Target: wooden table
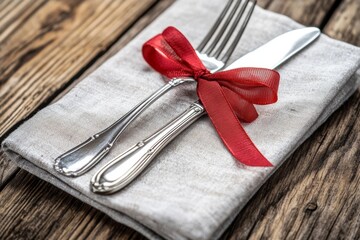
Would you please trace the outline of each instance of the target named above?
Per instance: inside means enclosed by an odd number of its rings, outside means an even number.
[[[164,10],[172,4],[172,0],[120,0],[116,1],[92,0],[60,0],[56,1],[34,0],[1,0],[0,5],[0,131],[1,141],[21,123],[65,92],[75,83],[82,79],[120,49]],[[359,118],[360,106],[360,92],[358,91],[325,122],[288,160],[267,182],[240,213],[224,235],[222,239],[257,239],[261,238],[282,239],[326,239],[360,239],[360,122]],[[10,162],[0,152],[0,239],[69,239],[88,238],[111,239],[139,239],[143,238],[139,233],[112,220],[102,213],[32,175],[18,168]],[[303,24],[316,26],[329,36],[360,46],[360,0],[259,0],[259,5],[267,9],[287,15]]]

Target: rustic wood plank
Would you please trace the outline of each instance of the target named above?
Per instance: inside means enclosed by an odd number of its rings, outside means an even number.
[[[110,239],[118,239],[125,236],[129,238],[136,233],[129,228],[122,226],[99,211],[61,191],[55,187],[22,170],[21,170],[13,180],[6,186],[6,190],[0,192],[0,217],[1,221],[0,228],[0,239],[82,239],[89,238]]]
[[[24,118],[41,104],[45,102],[67,83],[96,56],[108,48],[127,28],[133,22],[149,7],[153,4],[156,0],[134,1],[136,0],[108,1],[96,0],[92,1],[72,0],[50,1],[28,1],[20,1],[19,6],[15,6],[12,11],[1,10],[0,14],[4,15],[0,23],[1,32],[0,37],[0,123],[0,137],[20,120]]]
[[[147,0],[137,4],[135,0],[115,1],[81,1],[77,0],[45,1],[40,0],[34,1],[9,0],[1,2],[0,13],[0,127],[0,141],[4,133],[39,107],[49,101],[49,99],[65,85],[74,80],[75,76],[95,57],[107,50],[136,19],[156,1],[154,0]],[[1,153],[0,158],[0,188],[17,169],[14,165],[8,162]]]
[[[274,12],[280,13],[290,17],[296,21],[307,26],[316,26],[320,27],[327,15],[331,10],[334,5],[338,0],[330,0],[326,1],[322,0],[320,1],[314,0],[298,1],[276,0],[258,0],[259,7],[260,6]]]
[[[2,186],[4,190],[0,192],[0,239],[36,238],[41,239],[47,238],[58,239],[71,239],[88,238],[111,239],[145,239],[143,236],[133,230],[114,221],[104,214],[61,191],[49,184],[22,170],[17,172],[11,171],[14,166],[7,162],[4,156],[0,156],[0,168],[3,173],[0,177],[0,187],[1,189],[1,181],[5,182],[13,173],[15,176],[6,186]],[[80,81],[123,47],[138,33],[171,4],[173,0],[162,0],[155,5],[144,15],[102,56],[78,78],[74,80],[74,84]],[[71,89],[72,85],[58,95],[61,96]],[[2,164],[9,167],[1,168]]]
[[[328,24],[325,26],[324,31],[326,34],[334,38],[345,41],[352,44],[359,46],[360,40],[360,2],[355,0],[345,0],[331,18]]]
[[[360,91],[357,91],[341,108],[332,115],[328,121],[307,140],[267,182],[257,193],[248,204],[240,213],[232,225],[223,236],[224,239],[323,239],[360,239],[360,172],[359,168],[360,140]],[[325,33],[335,38],[360,46],[360,40],[359,36],[360,30],[359,17],[360,2],[356,0],[346,0],[338,8],[325,27]],[[317,19],[310,16],[306,16],[307,19]]]
[[[33,2],[29,1],[6,1],[2,3],[6,5],[0,9],[0,33],[1,31],[0,40],[1,44],[5,38],[9,37],[9,35],[13,34],[16,29],[20,28],[20,25],[27,21],[31,16],[43,6],[46,2],[45,0],[41,0]]]
[[[163,0],[152,8],[149,13],[143,16],[137,21],[135,26],[130,29],[107,51],[101,57],[97,59],[95,63],[90,66],[85,72],[81,74],[81,76],[73,80],[71,84],[58,94],[52,102],[56,101],[58,99],[64,95],[79,82],[100,66],[104,62],[116,53],[123,47],[140,31],[147,25],[160,13],[170,5],[174,0]],[[8,179],[18,169],[14,164],[6,160],[0,150],[0,188]]]
[[[117,53],[122,48],[128,43],[143,29],[150,23],[161,13],[172,4],[176,0],[162,0],[154,6],[144,15],[139,19],[137,21],[134,26],[131,27],[109,50],[96,60],[97,61],[84,71],[79,78],[75,79],[70,86],[69,86],[56,96],[56,97],[53,101],[57,100],[63,96],[69,91],[78,83],[94,71],[103,63],[108,59]]]
[[[335,239],[341,238],[360,239],[359,207],[360,197],[359,193],[360,173],[358,167],[360,122],[357,118],[360,110],[360,93],[358,92],[342,107],[307,141],[290,158],[259,191],[242,211],[229,229],[221,238],[242,239],[248,238],[253,239],[265,238],[276,239],[292,238]],[[0,225],[0,233],[2,237],[18,238],[22,236],[41,238],[54,238],[58,239],[79,238],[104,238],[135,239],[142,238],[140,234],[115,222],[99,212],[27,173],[20,171],[12,181],[0,193],[0,219],[5,218]],[[276,11],[290,16],[294,13],[298,21],[307,24],[319,26],[324,24],[323,20],[332,7],[327,5],[325,0],[320,4],[313,1],[305,1],[306,6],[321,6],[324,12],[314,9],[310,13],[305,6],[298,6],[295,2],[274,0],[270,2],[263,0],[259,4]],[[344,2],[335,13],[325,28],[326,33],[337,38],[360,45],[357,37],[359,28],[351,30],[346,24],[358,21],[356,14],[351,15],[348,11],[359,5],[355,0]],[[293,9],[315,15],[319,11],[323,15],[322,19],[316,17],[302,16]],[[343,18],[344,25],[336,23]],[[14,204],[6,204],[12,200]],[[279,5],[282,1],[286,6]]]
[[[112,56],[128,43],[133,37],[147,25],[159,14],[171,4],[174,0],[163,0],[156,5],[157,6],[152,7],[150,11],[139,19],[133,27],[129,30],[108,50],[101,56],[97,59],[95,63],[90,66],[84,73],[83,72],[79,78],[73,79],[71,84],[58,94],[53,101],[55,101],[65,94],[75,85],[87,76],[97,68],[105,61]],[[0,188],[8,179],[18,169],[14,164],[5,159],[0,150]]]
[[[16,165],[11,162],[5,157],[3,152],[1,150],[0,153],[0,189],[4,186],[11,177],[19,170],[16,166]]]
[[[360,223],[359,219],[360,205],[360,173],[359,169],[360,141],[360,121],[357,117],[360,113],[360,93],[359,91],[337,111],[332,116],[311,138],[302,145],[266,183],[257,193],[240,213],[230,229],[225,233],[224,238],[235,239],[258,239],[262,238],[277,239],[324,239],[328,237],[332,239],[360,239]]]

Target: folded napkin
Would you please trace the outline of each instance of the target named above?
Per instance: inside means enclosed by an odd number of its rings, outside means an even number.
[[[277,69],[281,75],[279,101],[275,104],[257,107],[260,117],[252,123],[244,125],[247,132],[256,145],[275,167],[248,167],[238,163],[224,147],[207,117],[202,118],[178,137],[162,152],[140,177],[120,192],[107,196],[93,194],[89,187],[90,178],[102,165],[134,144],[152,133],[183,111],[196,99],[195,84],[183,85],[168,93],[149,109],[127,129],[110,154],[96,167],[81,177],[68,179],[53,170],[53,162],[56,157],[106,127],[128,111],[141,100],[164,84],[164,79],[146,64],[141,55],[141,47],[144,42],[171,24],[181,30],[195,46],[202,40],[225,3],[221,0],[178,0],[129,44],[92,74],[81,82],[57,102],[43,109],[13,132],[2,144],[6,154],[21,167],[109,215],[114,219],[135,229],[151,239],[215,239],[219,237],[254,193],[302,142],[337,108],[356,90],[359,83],[360,48],[331,39],[323,34],[316,42]],[[230,62],[283,33],[303,26],[288,18],[257,7],[245,33]]]

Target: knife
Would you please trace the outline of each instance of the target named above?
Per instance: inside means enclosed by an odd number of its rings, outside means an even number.
[[[206,113],[204,108],[199,101],[196,101],[183,113],[149,137],[141,141],[123,153],[112,160],[104,166],[95,174],[91,180],[91,190],[96,193],[112,193],[121,189],[127,185],[141,173],[146,167],[167,144],[190,125]],[[277,37],[253,51],[247,54],[230,65],[224,70],[228,70],[241,67],[257,67],[273,69],[277,67],[315,40],[320,34],[320,29],[313,27],[309,27],[288,32]]]

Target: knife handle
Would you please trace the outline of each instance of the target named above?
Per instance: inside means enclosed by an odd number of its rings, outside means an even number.
[[[56,171],[66,176],[73,177],[79,176],[91,169],[95,165],[108,153],[115,142],[128,125],[149,106],[170,89],[183,83],[190,80],[188,79],[174,78],[147,98],[132,109],[122,117],[106,129],[94,135],[84,142],[73,148],[55,159],[54,168]]]
[[[144,140],[139,142],[134,146],[129,149],[122,154],[112,160],[100,169],[93,177],[91,181],[92,191],[98,193],[112,193],[123,188],[139,175],[146,167],[167,144],[180,133],[203,115],[205,114],[204,107],[199,103],[195,101],[187,110],[172,121],[149,137]]]

